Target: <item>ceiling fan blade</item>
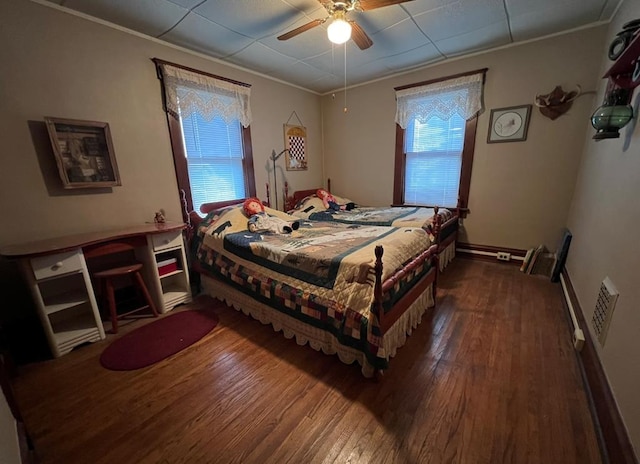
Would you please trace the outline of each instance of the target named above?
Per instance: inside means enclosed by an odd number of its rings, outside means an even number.
[[[362,28],[354,21],[350,19],[349,23],[351,24],[352,28],[351,38],[361,50],[365,50],[373,45],[372,41]]]
[[[361,10],[366,11],[375,9],[391,5],[403,3],[413,0],[359,0],[358,4]]]
[[[278,40],[287,40],[322,24],[326,21],[326,17],[325,19],[317,19],[303,25],[299,27],[277,37]]]

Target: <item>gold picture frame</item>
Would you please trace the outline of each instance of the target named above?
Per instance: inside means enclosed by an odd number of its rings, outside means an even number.
[[[306,128],[302,126],[297,126],[284,124],[284,145],[286,150],[285,155],[286,171],[299,171],[308,169],[307,163],[306,142]]]
[[[121,182],[116,161],[108,123],[101,122],[45,117],[45,121],[61,179],[65,189],[84,188],[99,188],[120,186]]]

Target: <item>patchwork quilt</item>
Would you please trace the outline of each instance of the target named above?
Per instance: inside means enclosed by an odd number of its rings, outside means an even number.
[[[247,230],[247,218],[238,206],[211,212],[198,228],[193,250],[201,268],[243,292],[299,320],[332,333],[341,343],[363,351],[372,365],[378,368],[386,367],[387,359],[376,314],[372,312],[375,256],[374,250],[377,245],[383,245],[383,280],[427,248],[430,243],[424,230],[419,227],[404,228],[341,223],[334,221],[319,221],[301,220],[299,228],[290,234],[252,233]],[[407,275],[384,297],[383,306],[385,312],[422,277],[431,269],[430,263],[426,263]],[[298,219],[267,207],[266,212],[290,220]]]
[[[315,196],[310,196],[300,201],[290,213],[296,217],[309,220],[330,221],[346,224],[354,224],[376,226],[409,227],[417,227],[422,228],[431,234],[435,212],[433,208],[406,206],[408,207],[357,207],[349,211],[327,211],[324,207],[321,199]],[[444,224],[454,214],[446,208],[440,208],[438,212]],[[345,204],[351,200],[338,198],[339,204]]]

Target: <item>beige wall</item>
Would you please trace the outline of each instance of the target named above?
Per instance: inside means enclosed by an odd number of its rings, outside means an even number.
[[[569,274],[587,321],[591,321],[600,284],[607,275],[612,280],[620,293],[605,344],[599,353],[636,450],[640,451],[640,340],[640,287],[638,279],[640,262],[637,233],[640,223],[640,134],[636,119],[621,131],[621,138],[597,142],[590,138],[595,132],[589,125],[568,223],[573,235],[567,266]],[[626,0],[610,26],[604,43],[607,47],[624,23],[640,17],[640,2]],[[612,63],[603,51],[598,55],[600,66],[597,74],[601,76]],[[594,107],[598,107],[603,98],[606,81],[601,79],[598,84],[599,91]],[[633,98],[634,114],[640,114],[640,92],[636,90]]]
[[[0,5],[0,139],[3,147],[0,151],[0,245],[85,231],[110,229],[152,220],[154,211],[164,207],[170,220],[179,220],[181,208],[176,184],[166,119],[161,106],[160,87],[151,58],[157,57],[252,84],[252,140],[258,194],[264,198],[269,153],[284,148],[283,125],[294,110],[308,129],[309,171],[283,172],[294,188],[321,182],[321,126],[319,96],[149,40],[108,27],[33,2],[1,0]],[[109,122],[122,185],[112,189],[89,191],[65,191],[61,187],[43,120],[45,116]],[[277,183],[283,185],[280,175]]]
[[[486,110],[479,117],[469,205],[471,213],[465,221],[462,240],[476,244],[526,249],[542,243],[554,250],[560,237],[560,230],[565,225],[586,128],[585,124],[593,108],[594,94],[587,94],[577,99],[569,113],[553,121],[542,116],[534,106],[527,141],[521,142],[486,144],[490,109],[533,103],[534,95],[549,93],[557,84],[568,90],[579,84],[585,91],[594,90],[599,83],[599,60],[602,53],[605,29],[600,27],[482,54],[347,90],[348,112],[343,112],[344,93],[340,91],[322,98],[326,176],[331,178],[333,192],[364,204],[384,205],[392,202],[395,129],[395,87],[481,68],[488,67],[484,98]]]

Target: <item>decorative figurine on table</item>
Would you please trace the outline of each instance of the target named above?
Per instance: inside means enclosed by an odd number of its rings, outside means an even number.
[[[154,223],[159,224],[163,224],[166,222],[165,213],[164,209],[161,209],[155,213],[154,222]]]
[[[299,221],[287,221],[279,217],[270,215],[266,212],[263,203],[256,197],[246,199],[243,206],[245,214],[249,217],[248,224],[248,229],[252,232],[263,233],[268,232],[280,234],[290,233],[299,228]]]
[[[316,194],[323,202],[324,207],[328,210],[336,211],[340,211],[344,210],[348,211],[356,207],[353,201],[343,205],[339,205],[335,197],[325,189],[317,189]]]

